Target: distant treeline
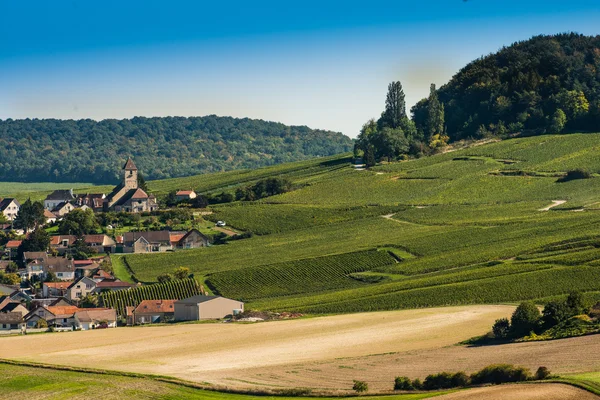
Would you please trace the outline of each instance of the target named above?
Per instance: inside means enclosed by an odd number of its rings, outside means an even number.
[[[110,184],[117,182],[121,176],[121,168],[127,157],[131,156],[146,179],[160,179],[243,168],[253,168],[351,151],[352,145],[351,139],[339,133],[258,120],[211,116],[202,117],[180,117],[148,118],[138,117],[120,120],[109,119],[101,121],[87,120],[28,119],[0,121],[0,181],[45,182],[84,182]]]

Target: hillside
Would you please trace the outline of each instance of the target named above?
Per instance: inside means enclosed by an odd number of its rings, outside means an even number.
[[[600,240],[596,227],[600,220],[600,180],[596,177],[565,182],[558,181],[569,169],[586,168],[596,174],[600,171],[600,134],[572,134],[513,139],[473,147],[411,161],[388,163],[366,170],[356,170],[344,156],[327,160],[303,161],[299,169],[287,164],[258,170],[241,180],[241,184],[270,175],[288,177],[300,189],[258,201],[213,206],[212,221],[222,219],[235,228],[256,233],[254,237],[208,248],[164,254],[126,255],[126,260],[138,279],[151,282],[160,274],[181,266],[189,267],[198,279],[205,279],[215,292],[246,299],[250,308],[321,313],[395,309],[460,304],[511,302],[527,299],[545,299],[579,289],[592,298],[600,298],[599,250]],[[236,185],[230,175],[209,175],[194,178],[208,183],[205,189],[235,191]],[[396,260],[367,256],[374,250],[391,254]],[[556,200],[567,201],[545,211]],[[322,281],[323,273],[327,274],[326,285]]]
[[[445,124],[450,140],[491,135],[499,135],[527,130],[537,133],[557,133],[561,131],[597,131],[600,124],[600,36],[590,37],[577,34],[561,34],[548,36],[536,36],[529,40],[518,42],[472,62],[463,68],[446,84],[437,90],[439,101],[444,104],[446,117]],[[424,99],[412,109],[414,120],[419,130],[427,130],[428,99]]]
[[[187,176],[196,174],[265,166],[346,152],[352,148],[352,140],[340,133],[311,129],[304,126],[288,126],[278,123],[258,120],[211,116],[186,118],[180,117],[150,118],[136,117],[132,119],[95,121],[91,120],[60,120],[52,119],[0,120],[0,181],[19,182],[87,182],[95,184],[113,184],[117,182],[121,166],[128,156],[132,156],[147,180]]]

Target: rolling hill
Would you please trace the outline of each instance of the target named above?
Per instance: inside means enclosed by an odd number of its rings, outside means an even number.
[[[248,171],[185,178],[205,185],[205,191],[234,191],[237,185],[269,176],[285,176],[301,188],[291,192],[257,201],[213,206],[212,220],[222,219],[235,228],[256,233],[254,237],[208,248],[164,254],[128,255],[124,258],[137,278],[143,281],[153,281],[160,274],[181,266],[189,267],[196,276],[206,280],[215,292],[248,299],[248,308],[326,313],[395,309],[463,304],[513,302],[528,299],[546,299],[580,289],[593,298],[600,298],[600,237],[596,227],[600,219],[600,180],[596,176],[600,168],[599,134],[574,134],[570,135],[547,135],[494,142],[411,161],[388,163],[367,170],[355,169],[346,155]],[[566,171],[578,168],[591,170],[592,178],[560,182]],[[365,256],[376,251],[392,255],[393,262],[367,262]],[[172,184],[169,180],[150,182],[152,188],[167,188]],[[263,289],[248,296],[242,293],[244,287]],[[329,285],[321,284],[326,267]]]

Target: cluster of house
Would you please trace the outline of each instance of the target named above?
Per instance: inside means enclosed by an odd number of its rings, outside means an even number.
[[[73,281],[55,282],[44,282],[42,293],[34,295],[16,286],[0,285],[0,333],[22,333],[36,329],[46,330],[45,326],[60,330],[84,330],[117,327],[117,313],[115,309],[107,308],[83,308],[79,306],[81,298],[91,293],[97,293],[109,290],[127,290],[133,285],[120,281],[98,268],[88,268],[89,274]],[[216,296],[199,295],[180,300],[143,300],[135,307],[126,307],[126,325],[139,325],[175,321],[186,321],[212,319],[219,319],[244,312],[244,303],[239,301]]]

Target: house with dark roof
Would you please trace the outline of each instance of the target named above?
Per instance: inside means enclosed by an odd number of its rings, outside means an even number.
[[[123,181],[117,186],[113,190],[104,200],[104,211],[121,211],[134,213],[158,210],[158,205],[156,199],[153,195],[149,195],[138,186],[138,170],[130,157],[123,167]]]
[[[69,213],[75,209],[76,207],[70,202],[61,202],[55,207],[50,211],[53,213],[58,218],[59,218]]]
[[[95,283],[95,287],[92,292],[96,294],[108,291],[112,291],[125,290],[135,286],[130,283],[118,280],[105,279],[101,281]]]
[[[64,281],[72,281],[74,278],[75,269],[73,264],[73,260],[61,257],[47,257],[43,265],[44,276],[47,276],[50,272],[54,273],[57,278]]]
[[[177,240],[174,244],[177,248],[186,249],[190,249],[194,248],[205,247],[209,245],[209,241],[208,237],[197,230],[196,229],[192,229]]]
[[[0,330],[6,331],[7,330],[19,330],[23,329],[25,324],[22,314],[18,312],[9,312],[5,313],[0,313]]]
[[[63,203],[67,203],[72,202],[76,198],[73,192],[73,188],[68,190],[56,190],[47,196],[44,202],[44,208],[48,210],[53,210]]]
[[[240,301],[230,299],[219,296],[214,296],[198,295],[185,299],[179,300],[174,303],[175,311],[175,321],[190,321],[210,319],[221,319],[227,316],[242,313],[244,310],[244,303]]]
[[[90,278],[85,276],[76,280],[67,287],[65,297],[69,300],[74,302],[78,302],[81,298],[85,297],[93,291],[96,287],[97,282]]]
[[[140,253],[163,252],[174,249],[174,247],[171,241],[171,231],[163,231],[128,232],[123,234],[123,242],[121,246],[122,253]]]
[[[5,198],[0,200],[0,211],[8,221],[13,221],[16,217],[19,211],[20,207],[20,203],[16,199],[12,198]]]
[[[131,311],[131,318],[128,318],[128,324],[133,325],[154,323],[158,323],[173,320],[174,316],[174,304],[176,300],[144,300],[139,303],[140,304]]]

